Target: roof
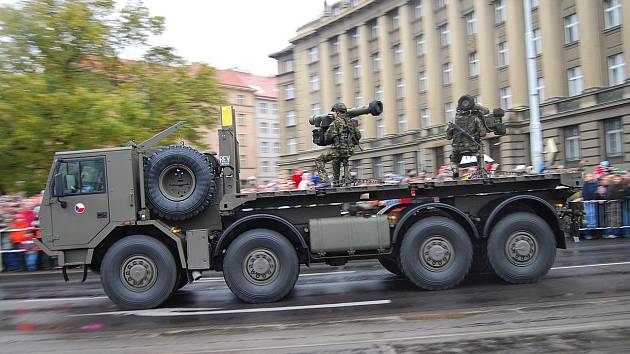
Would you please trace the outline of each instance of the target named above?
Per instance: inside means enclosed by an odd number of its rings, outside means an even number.
[[[231,86],[252,90],[257,98],[274,99],[278,99],[277,80],[274,76],[263,76],[255,75],[245,71],[234,69],[229,69],[227,70],[217,70],[219,83],[222,85]]]

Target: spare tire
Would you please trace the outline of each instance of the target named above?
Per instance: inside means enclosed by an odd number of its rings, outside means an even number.
[[[215,183],[213,170],[206,156],[191,147],[180,145],[171,145],[155,152],[145,161],[145,181],[147,204],[150,210],[161,218],[169,220],[186,220],[204,211],[212,202],[215,196]]]

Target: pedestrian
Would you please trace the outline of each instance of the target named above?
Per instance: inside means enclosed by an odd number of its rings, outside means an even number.
[[[586,229],[581,232],[582,237],[588,240],[596,238],[595,234],[592,229],[597,228],[597,205],[594,201],[597,197],[597,192],[599,185],[597,180],[592,173],[587,173],[584,178],[584,183],[582,189],[582,196],[586,225]]]
[[[621,217],[621,201],[624,197],[624,191],[623,180],[619,174],[617,174],[608,176],[609,184],[607,190],[607,220],[608,218],[607,228],[605,231],[605,238],[616,238],[620,235]]]

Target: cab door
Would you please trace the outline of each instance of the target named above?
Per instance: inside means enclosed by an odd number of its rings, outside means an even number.
[[[99,156],[84,158],[65,158],[58,161],[55,174],[61,174],[61,180],[63,184],[63,196],[49,198],[52,217],[52,237],[54,247],[67,246],[78,246],[85,245],[101,231],[110,222],[110,213],[107,192],[107,174],[105,157]]]

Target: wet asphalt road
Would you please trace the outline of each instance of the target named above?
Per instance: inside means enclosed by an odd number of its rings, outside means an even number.
[[[530,353],[551,352],[601,352],[626,353],[630,351],[630,240],[597,240],[572,244],[570,250],[560,250],[554,268],[540,283],[525,285],[507,285],[490,275],[471,275],[457,289],[435,292],[418,290],[403,279],[390,274],[374,262],[350,263],[343,267],[314,266],[304,269],[293,293],[282,302],[262,305],[241,304],[230,292],[218,273],[205,274],[202,280],[184,287],[161,309],[142,311],[120,311],[105,297],[97,275],[90,275],[86,284],[77,284],[80,274],[73,272],[74,282],[66,286],[59,274],[0,274],[0,353],[119,353],[292,352],[355,353],[438,352],[479,352],[506,351]]]

